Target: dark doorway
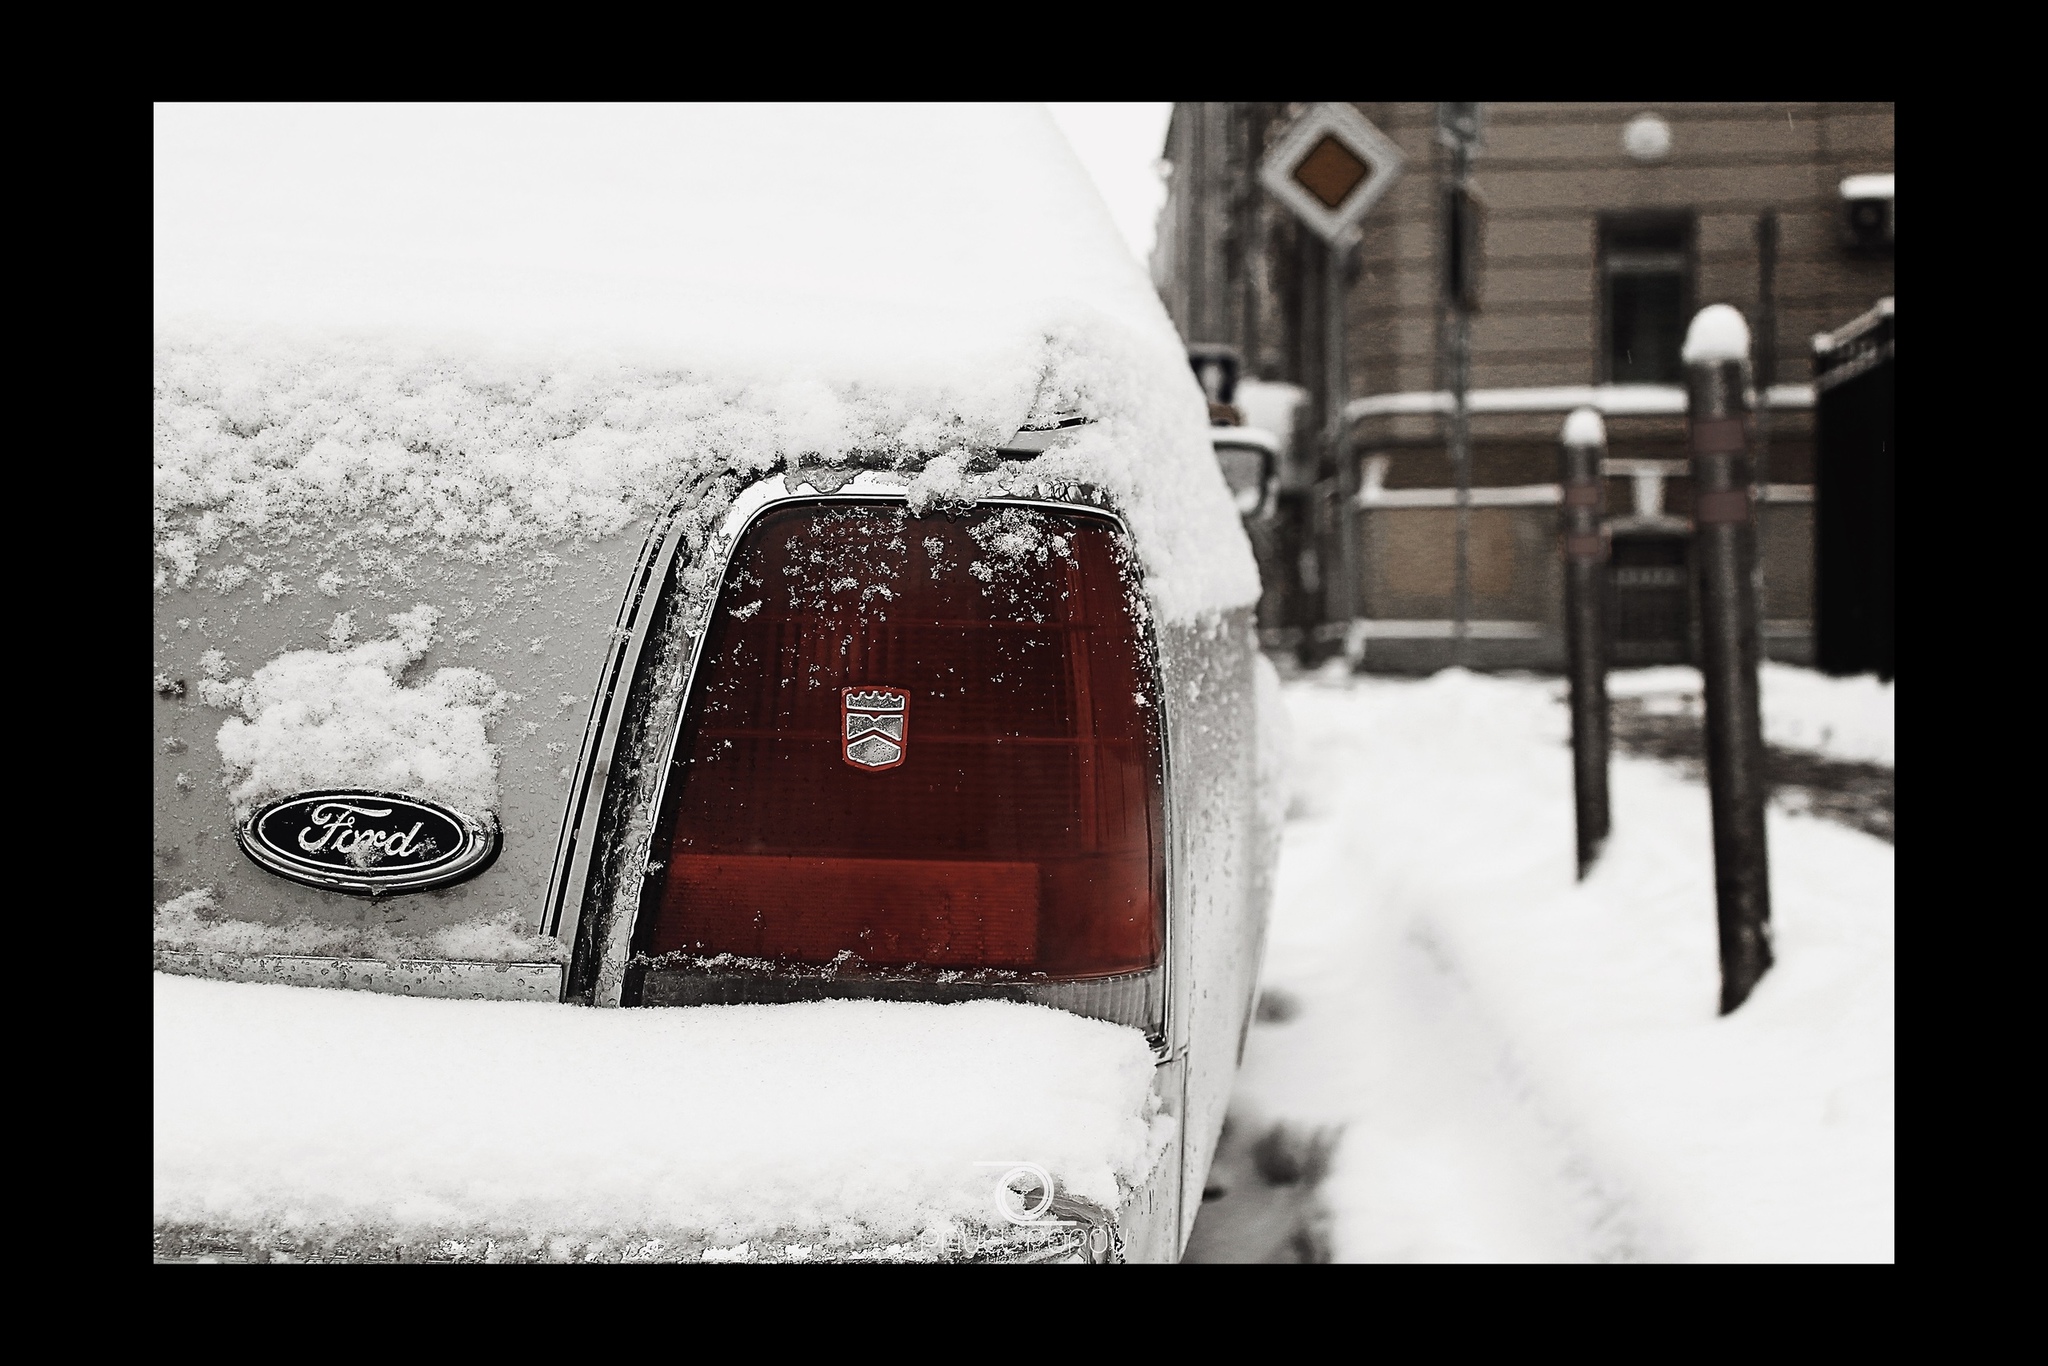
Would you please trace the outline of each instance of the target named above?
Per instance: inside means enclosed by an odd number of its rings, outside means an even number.
[[[1692,620],[1688,538],[1678,535],[1618,535],[1613,539],[1609,578],[1612,663],[1618,667],[1692,662]]]

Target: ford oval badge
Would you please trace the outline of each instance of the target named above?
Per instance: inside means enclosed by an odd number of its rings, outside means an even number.
[[[420,891],[461,881],[484,870],[496,856],[500,836],[494,820],[482,820],[414,796],[365,790],[339,790],[295,795],[263,806],[237,828],[238,844],[254,863],[281,877],[326,890],[369,895]]]

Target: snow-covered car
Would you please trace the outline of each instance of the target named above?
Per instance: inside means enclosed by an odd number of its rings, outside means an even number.
[[[485,108],[158,109],[156,250],[156,1225],[159,1256],[638,1260],[1175,1260],[1192,1225],[1251,1014],[1277,838],[1271,679],[1250,621],[1259,581],[1178,339],[1060,136],[1036,109]]]

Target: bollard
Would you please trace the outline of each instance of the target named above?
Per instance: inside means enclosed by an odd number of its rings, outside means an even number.
[[[1767,790],[1763,772],[1754,569],[1756,550],[1750,486],[1748,330],[1740,314],[1725,304],[1701,309],[1690,326],[1682,353],[1686,368],[1694,516],[1694,561],[1701,618],[1700,643],[1706,710],[1706,753],[1712,820],[1722,984],[1721,1013],[1739,1008],[1771,965],[1769,886],[1764,812]]]
[[[1610,830],[1609,791],[1610,720],[1605,676],[1608,662],[1606,594],[1607,540],[1601,524],[1603,493],[1601,466],[1606,447],[1604,425],[1598,411],[1584,406],[1569,414],[1561,433],[1562,549],[1565,565],[1565,606],[1573,748],[1578,878],[1583,881]]]

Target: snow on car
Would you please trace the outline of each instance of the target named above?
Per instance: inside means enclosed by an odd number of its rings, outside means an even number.
[[[1175,1260],[1192,1224],[1250,1015],[1276,847],[1274,717],[1250,618],[1260,585],[1179,340],[1058,132],[1033,108],[163,108],[156,112],[155,519],[157,1232],[158,1254],[632,1260]]]

